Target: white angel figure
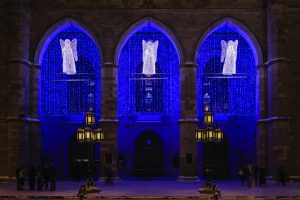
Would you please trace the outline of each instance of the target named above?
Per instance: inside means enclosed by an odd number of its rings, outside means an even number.
[[[68,38],[64,42],[61,38],[60,40],[60,44],[62,52],[63,64],[63,73],[70,75],[75,74],[76,74],[76,70],[75,61],[78,61],[77,52],[77,39],[73,39],[71,42]]]
[[[159,43],[160,42],[156,41],[154,43],[151,41],[146,42],[145,40],[142,41],[143,49],[143,69],[142,73],[146,75],[146,76],[150,76],[156,73],[155,70],[155,64],[157,60],[157,50]]]
[[[227,41],[229,42],[227,43],[223,40],[221,41],[222,51],[221,58],[221,62],[224,62],[222,74],[223,72],[223,75],[229,75],[236,74],[236,64],[237,54],[238,40],[235,40],[234,42],[231,40]]]

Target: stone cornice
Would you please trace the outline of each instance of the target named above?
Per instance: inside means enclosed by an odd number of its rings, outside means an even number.
[[[106,62],[102,64],[101,64],[100,68],[118,68],[118,65],[113,64],[115,63],[110,62]]]
[[[117,119],[111,119],[101,118],[101,119],[97,121],[100,123],[114,123],[118,124],[119,122],[119,120]]]
[[[279,57],[277,58],[273,58],[269,60],[264,64],[268,67],[276,63],[289,63],[290,61],[290,59],[283,57]]]
[[[198,123],[199,120],[196,118],[192,119],[190,118],[182,119],[182,118],[178,120],[178,123]]]
[[[9,116],[5,118],[7,119],[5,120],[10,121],[23,121],[35,123],[40,123],[40,120],[36,118],[28,118],[30,117],[22,118],[17,117]]]
[[[23,64],[27,66],[33,65],[32,64],[29,60],[23,59],[9,59],[7,60],[6,61],[7,64],[12,64],[16,63]]]
[[[258,121],[255,123],[267,123],[275,121],[287,121],[291,119],[291,117],[272,117],[268,118],[256,120]]]
[[[180,68],[197,68],[197,64],[196,64],[193,62],[187,62],[183,63],[181,66],[180,64]]]

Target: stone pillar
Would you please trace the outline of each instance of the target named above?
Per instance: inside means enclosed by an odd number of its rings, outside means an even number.
[[[8,30],[8,24],[9,9],[3,8],[2,7],[0,14],[0,42],[1,46],[0,51],[0,83],[1,87],[0,94],[0,164],[0,179],[7,179],[8,173],[9,168],[7,164],[8,160],[8,145],[7,141],[8,137],[7,132],[7,98],[8,100],[7,91],[7,76],[4,74],[7,74],[7,62],[6,64],[7,58],[7,46],[9,42],[7,40],[8,35],[9,37]]]
[[[269,173],[274,176],[276,176],[279,166],[286,164],[288,157],[288,150],[289,126],[290,120],[288,108],[288,81],[289,59],[287,58],[288,38],[288,7],[285,1],[274,0],[270,0],[268,5],[267,12],[268,34],[268,60],[267,64],[268,70],[268,117],[269,125],[268,129],[269,133]]]
[[[101,116],[100,125],[103,130],[104,134],[104,140],[100,147],[101,151],[101,176],[103,179],[106,175],[106,172],[109,167],[112,171],[112,175],[117,178],[117,140],[118,131],[117,108],[117,85],[118,71],[117,66],[112,63],[104,63],[101,67]]]
[[[180,173],[179,180],[197,180],[197,145],[195,137],[195,132],[198,122],[196,114],[197,99],[196,96],[196,71],[197,73],[196,67],[193,62],[185,63],[180,69],[180,111],[181,119],[179,120],[180,132]]]
[[[268,170],[268,150],[269,146],[268,139],[269,135],[268,134],[268,103],[267,105],[268,97],[268,78],[267,69],[265,64],[262,64],[258,66],[257,86],[258,85],[257,97],[258,111],[257,109],[258,115],[257,127],[256,148],[256,161],[258,166],[263,167]]]
[[[28,0],[23,1],[15,0],[10,2],[9,12],[10,30],[9,40],[7,50],[7,58],[6,65],[7,71],[6,75],[7,85],[7,110],[6,114],[7,126],[7,170],[6,172],[8,176],[15,176],[15,170],[18,164],[25,166],[25,172],[28,165],[28,123],[27,119],[29,115],[28,103],[29,99],[29,68],[30,62],[28,61],[29,53],[29,21],[30,17],[29,4]]]
[[[41,152],[41,146],[40,125],[40,121],[38,117],[39,101],[39,96],[40,66],[35,64],[31,64],[33,65],[30,65],[30,70],[29,95],[29,116],[28,120],[29,126],[29,164],[32,165],[39,166],[40,164]]]

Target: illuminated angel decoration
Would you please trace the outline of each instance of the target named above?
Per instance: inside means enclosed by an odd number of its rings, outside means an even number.
[[[221,58],[221,62],[224,62],[222,74],[223,72],[223,75],[229,75],[236,74],[236,64],[237,54],[238,40],[235,40],[234,42],[231,40],[227,41],[229,42],[227,43],[223,40],[221,41],[222,51]]]
[[[76,74],[76,70],[75,61],[78,61],[77,52],[77,39],[73,39],[71,42],[68,38],[64,42],[61,38],[60,40],[60,44],[62,52],[63,64],[63,73],[70,75],[75,74]]]
[[[143,49],[143,72],[141,72],[147,76],[150,76],[156,73],[155,68],[155,64],[157,60],[157,50],[159,43],[158,41],[153,42],[151,41],[146,42],[145,40],[142,41]]]

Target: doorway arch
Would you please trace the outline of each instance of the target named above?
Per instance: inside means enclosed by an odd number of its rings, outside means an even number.
[[[136,141],[135,148],[135,176],[138,177],[162,177],[164,173],[163,172],[164,165],[163,164],[163,143],[161,139],[158,135],[158,134],[153,131],[149,130],[142,132],[138,137]]]

